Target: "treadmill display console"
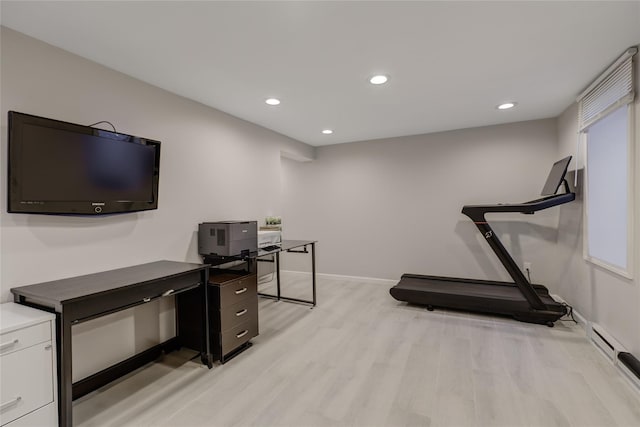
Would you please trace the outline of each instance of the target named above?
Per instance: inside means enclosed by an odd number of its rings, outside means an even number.
[[[556,194],[558,190],[564,179],[569,164],[571,160],[572,156],[568,156],[554,163],[553,167],[551,169],[541,193],[542,196],[548,196]]]

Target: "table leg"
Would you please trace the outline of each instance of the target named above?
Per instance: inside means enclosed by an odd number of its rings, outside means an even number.
[[[208,278],[209,274],[209,270],[207,269],[202,272],[203,280],[202,284],[203,290],[203,298],[204,302],[203,307],[203,334],[202,351],[201,355],[204,355],[203,363],[207,363],[206,364],[210,370],[212,368],[213,364],[210,346],[209,313],[209,299],[208,295],[209,289]]]
[[[57,339],[57,359],[58,381],[58,412],[59,426],[63,427],[66,426],[71,427],[73,423],[72,421],[73,409],[72,403],[73,399],[72,386],[72,345],[71,322],[67,320],[63,313],[56,313]]]
[[[315,249],[315,243],[311,243],[312,268],[312,284],[313,296],[312,300],[313,302],[313,306],[316,306],[316,270]]]
[[[277,286],[277,300],[279,301],[281,297],[281,285],[280,264],[280,252],[276,252],[275,256],[276,266]]]

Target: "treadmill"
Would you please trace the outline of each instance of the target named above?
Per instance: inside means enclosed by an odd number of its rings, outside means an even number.
[[[410,274],[403,274],[399,283],[390,289],[390,293],[395,299],[413,304],[424,305],[431,311],[437,307],[509,316],[520,321],[545,325],[552,327],[555,321],[567,314],[567,306],[556,301],[549,295],[548,289],[544,286],[530,283],[492,229],[485,218],[485,214],[510,212],[528,214],[573,201],[576,195],[571,191],[565,177],[571,156],[558,161],[553,165],[542,191],[541,198],[518,204],[464,205],[461,212],[471,219],[484,237],[511,277],[513,282],[506,282]],[[565,192],[557,194],[562,185]]]

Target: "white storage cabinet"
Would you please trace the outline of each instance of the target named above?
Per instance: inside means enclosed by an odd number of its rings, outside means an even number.
[[[55,336],[55,318],[54,314],[13,303],[0,304],[0,425],[9,427],[26,426],[57,426],[57,395]]]

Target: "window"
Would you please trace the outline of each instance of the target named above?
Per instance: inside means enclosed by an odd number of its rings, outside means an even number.
[[[634,97],[632,61],[637,49],[633,48],[629,50],[615,63],[579,98],[580,108],[580,130],[586,139],[586,156],[585,245],[584,254],[586,259],[626,277],[631,277],[633,238],[631,231],[633,226],[633,195],[632,186],[633,146],[632,142],[633,108],[632,102]]]
[[[586,133],[587,149],[587,208],[586,223],[588,240],[587,251],[588,259],[600,261],[621,272],[629,272],[632,235],[628,232],[631,228],[630,220],[631,196],[629,189],[632,184],[629,172],[630,168],[629,159],[630,140],[629,136],[630,106],[623,106],[600,120],[590,127]]]

